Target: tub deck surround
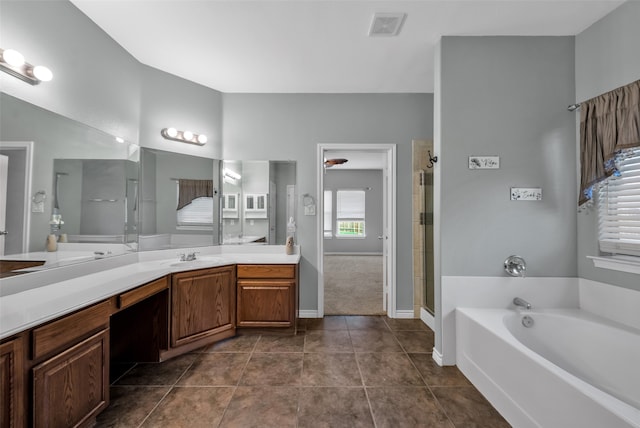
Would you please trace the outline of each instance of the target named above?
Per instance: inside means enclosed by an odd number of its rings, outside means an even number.
[[[285,246],[251,246],[247,248],[234,246],[230,249],[219,247],[206,247],[193,249],[152,251],[107,258],[85,263],[46,270],[4,279],[0,283],[0,340],[12,335],[149,282],[172,273],[234,264],[298,264],[300,259],[300,251],[298,247],[293,255],[285,255]],[[178,263],[178,253],[196,251],[201,263]]]
[[[534,308],[579,308],[579,290],[577,278],[563,277],[528,277],[524,278],[506,277],[485,277],[443,276],[441,283],[441,319],[435,322],[441,322],[440,341],[436,340],[434,355],[442,355],[441,365],[456,365],[456,308],[461,307],[494,308],[513,308],[513,298],[517,296],[531,303]]]
[[[456,308],[456,354],[458,367],[512,425],[520,427],[555,427],[576,426],[588,428],[613,427],[640,427],[640,409],[629,404],[640,400],[639,383],[624,378],[626,373],[633,377],[640,354],[640,331],[578,309],[534,311],[519,311],[504,309]],[[534,320],[533,328],[540,327],[559,331],[566,328],[571,340],[547,333],[542,335],[552,343],[542,344],[541,356],[515,337],[530,333],[513,319],[529,314]],[[597,385],[597,374],[602,374],[602,381],[609,382],[617,376],[609,375],[614,370],[623,384],[618,388],[614,385],[607,385],[618,394],[632,395],[623,401],[566,371],[594,373],[588,380]],[[561,356],[554,355],[556,349],[568,343],[568,354]],[[535,349],[538,335],[521,339]],[[559,325],[553,326],[554,318],[564,318]],[[543,357],[561,359],[553,362]],[[579,355],[570,355],[572,349]],[[514,336],[509,327],[517,332]],[[553,339],[558,341],[554,347]]]

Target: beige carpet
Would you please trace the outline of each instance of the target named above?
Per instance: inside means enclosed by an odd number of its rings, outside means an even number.
[[[382,256],[360,256],[324,255],[324,314],[329,315],[372,315],[385,314],[382,307],[383,299],[383,263]]]

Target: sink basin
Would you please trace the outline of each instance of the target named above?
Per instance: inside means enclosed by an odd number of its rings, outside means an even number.
[[[217,264],[222,264],[226,261],[222,258],[218,257],[202,257],[195,260],[189,261],[178,261],[172,262],[168,265],[172,267],[189,268],[206,267],[213,266]]]

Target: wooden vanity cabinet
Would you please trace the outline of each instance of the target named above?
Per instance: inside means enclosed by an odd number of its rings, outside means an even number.
[[[297,289],[298,279],[297,265],[237,265],[237,327],[270,327],[295,328],[298,305]]]
[[[31,330],[31,347],[32,411],[34,427],[70,427],[90,425],[98,414],[109,404],[109,319],[111,308],[109,301],[104,301]]]
[[[0,427],[21,427],[25,425],[25,406],[26,406],[24,394],[24,372],[23,347],[22,338],[19,337],[5,341],[0,347]]]
[[[203,269],[172,274],[171,297],[171,346],[175,348],[190,344],[199,345],[216,341],[235,335],[235,302],[236,298],[235,281],[235,265]]]
[[[107,407],[109,400],[109,383],[108,378],[109,356],[109,336],[107,328],[85,340],[38,365],[33,368],[33,397],[34,427],[72,427],[90,425],[97,414]]]

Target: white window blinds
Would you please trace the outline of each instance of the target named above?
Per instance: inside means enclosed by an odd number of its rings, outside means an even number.
[[[195,225],[205,225],[212,226],[213,222],[213,197],[200,197],[195,199],[189,204],[177,211],[177,223],[180,226]]]
[[[632,154],[618,163],[619,177],[611,177],[598,193],[599,229],[599,239],[600,251],[608,253],[623,254],[640,256],[640,149],[635,149]]]
[[[362,190],[339,190],[336,195],[337,201],[337,219],[365,219],[365,192]]]

